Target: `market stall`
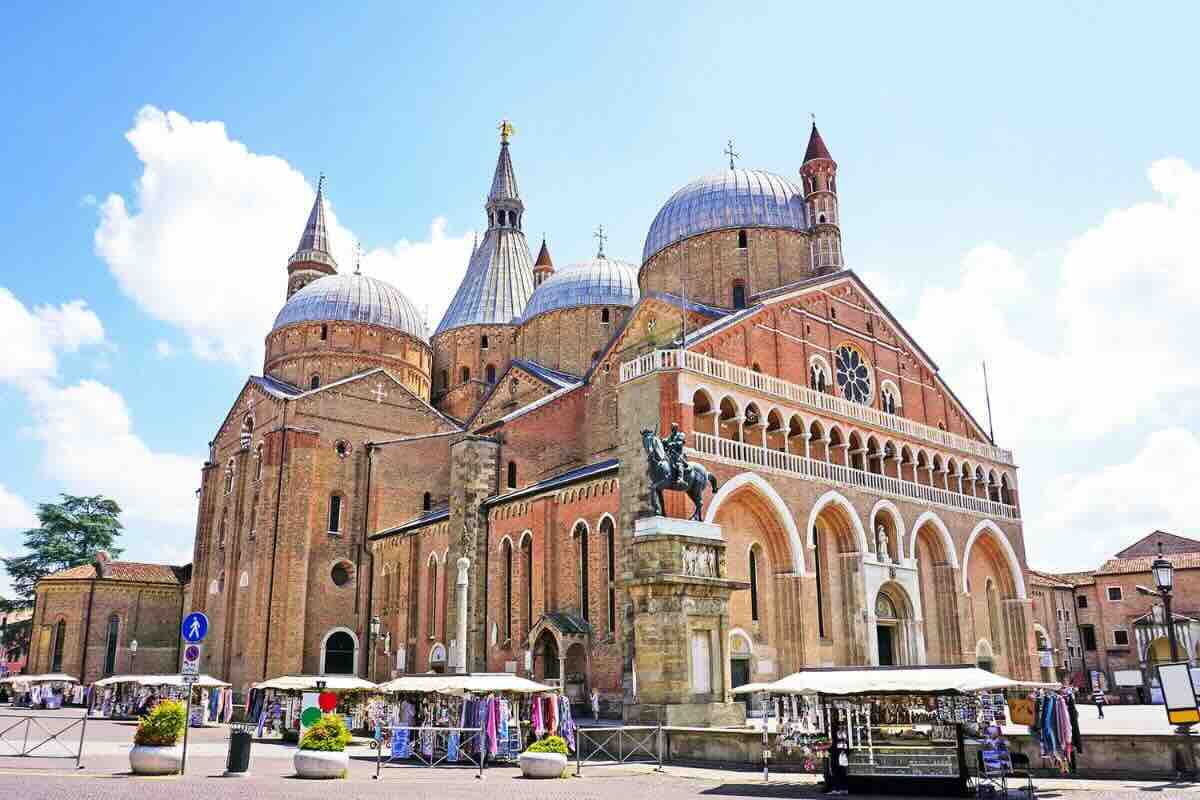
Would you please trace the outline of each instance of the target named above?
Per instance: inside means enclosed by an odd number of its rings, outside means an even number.
[[[555,687],[534,682],[508,673],[476,673],[472,674],[437,674],[404,676],[380,685],[384,697],[373,702],[370,711],[381,747],[390,751],[390,760],[416,758],[430,764],[444,761],[476,763],[481,754],[484,761],[516,759],[528,743],[547,735],[561,735],[573,750],[576,729],[569,702]]]
[[[178,674],[145,674],[141,675],[116,675],[97,680],[92,684],[89,702],[89,715],[118,719],[136,718],[148,704],[164,699],[187,700],[187,688],[182,676]],[[192,691],[192,718],[190,722],[193,726],[212,725],[229,721],[233,709],[231,685],[206,674],[198,676]]]
[[[347,728],[353,731],[373,733],[369,723],[368,703],[379,691],[377,684],[350,675],[285,675],[254,684],[246,699],[246,720],[255,725],[257,738],[276,734],[287,741],[298,741],[306,726],[305,716],[319,718],[322,713],[336,713],[344,716]]]
[[[65,704],[78,704],[83,702],[84,691],[75,677],[62,673],[51,673],[32,675],[16,675],[0,679],[0,683],[8,686],[12,696],[12,706],[19,707],[53,709],[61,708]]]
[[[764,686],[752,687],[774,698],[779,722],[778,747],[800,750],[809,766],[823,768],[828,789],[874,794],[959,795],[967,792],[969,773],[965,752],[966,739],[986,737],[994,748],[1007,711],[1004,690],[1018,686],[1016,682],[970,665],[948,666],[848,668],[821,668],[804,670]],[[735,694],[746,694],[746,687],[737,688]]]

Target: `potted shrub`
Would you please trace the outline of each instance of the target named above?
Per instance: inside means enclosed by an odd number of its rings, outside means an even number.
[[[567,766],[568,747],[564,739],[558,736],[549,736],[532,744],[527,750],[520,755],[519,761],[523,776],[529,778],[560,778]]]
[[[313,725],[308,727],[300,741],[299,747],[293,758],[297,775],[303,778],[345,778],[349,764],[349,758],[345,748],[352,738],[342,718],[334,714],[325,714]]]
[[[178,773],[182,763],[182,750],[180,743],[186,722],[184,703],[177,701],[165,700],[160,702],[145,716],[139,721],[130,755],[131,769],[135,775],[164,775]]]

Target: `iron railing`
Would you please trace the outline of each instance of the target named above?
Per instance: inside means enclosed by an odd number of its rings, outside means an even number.
[[[87,721],[87,714],[79,717],[50,715],[0,715],[0,742],[9,749],[3,755],[19,757],[60,758],[75,758],[77,770],[83,768],[81,761]],[[64,734],[78,729],[78,738],[73,750],[65,742]],[[49,747],[50,743],[57,747],[58,752]],[[19,739],[20,745],[15,744]]]
[[[482,778],[486,756],[486,742],[481,749],[484,732],[481,728],[441,727],[427,726],[387,726],[388,735],[386,740],[381,732],[377,737],[377,761],[375,779],[379,779],[383,765],[411,757],[428,767],[443,765],[471,765],[477,768],[477,778]],[[407,732],[407,743],[404,750],[398,752],[395,746],[400,732]],[[458,757],[452,761],[452,754]]]
[[[581,776],[582,765],[585,761],[597,764],[656,763],[656,771],[663,771],[663,734],[661,725],[651,726],[636,726],[581,728],[576,729],[576,775]]]

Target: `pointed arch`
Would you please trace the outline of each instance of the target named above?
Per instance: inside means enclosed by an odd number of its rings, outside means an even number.
[[[817,520],[822,510],[827,506],[834,505],[842,509],[849,520],[857,540],[860,554],[868,552],[867,541],[864,529],[859,516],[853,505],[842,495],[838,491],[831,490],[822,495],[813,506],[807,522],[806,533],[808,545],[810,549],[815,547],[814,533]]]
[[[1022,572],[1019,561],[1006,535],[993,521],[986,519],[976,525],[968,538],[964,551],[962,574],[962,586],[964,593],[969,593],[968,584],[968,568],[973,546],[978,538],[985,533],[990,534],[996,541],[1008,564],[1016,591],[1016,599],[1026,599],[1026,590]]]
[[[705,515],[705,522],[713,523],[722,504],[742,488],[752,487],[763,496],[774,511],[787,536],[794,572],[801,576],[806,574],[803,555],[802,541],[791,513],[783,499],[773,487],[759,475],[749,472],[743,472],[725,483],[710,502]]]
[[[934,511],[926,511],[917,518],[912,527],[909,542],[909,550],[911,557],[916,558],[917,533],[927,524],[931,525],[939,534],[949,563],[953,568],[958,568],[958,559],[952,538],[946,525]]]

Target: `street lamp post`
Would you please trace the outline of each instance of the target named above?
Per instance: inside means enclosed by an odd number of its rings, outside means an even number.
[[[129,647],[130,655],[130,674],[136,674],[135,665],[134,667],[138,645],[138,641],[134,638],[130,643]]]
[[[379,616],[376,615],[371,618],[369,625],[369,636],[371,644],[368,656],[368,680],[374,680],[374,670],[375,652],[380,635],[381,622]]]
[[[1171,661],[1176,662],[1180,661],[1177,641],[1175,635],[1175,629],[1172,608],[1173,574],[1174,569],[1172,563],[1163,557],[1161,540],[1158,544],[1158,555],[1151,565],[1151,571],[1158,591],[1162,599],[1165,613]],[[1187,735],[1191,733],[1191,724],[1182,724],[1176,727],[1176,733]]]

